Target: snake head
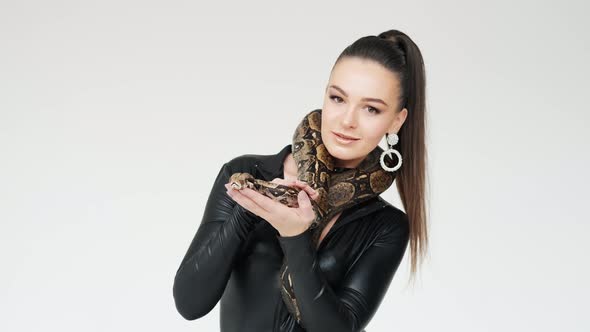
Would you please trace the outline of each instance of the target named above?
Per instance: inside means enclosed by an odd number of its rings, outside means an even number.
[[[244,188],[253,188],[255,180],[255,179],[251,174],[247,173],[234,173],[230,178],[230,182],[229,182],[231,187],[237,190],[240,190]]]

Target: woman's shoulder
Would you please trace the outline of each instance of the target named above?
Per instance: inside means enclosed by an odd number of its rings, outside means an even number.
[[[259,162],[263,159],[265,159],[266,155],[254,154],[244,154],[233,157],[226,162],[227,165],[238,170],[244,167],[249,167]]]
[[[377,210],[371,219],[379,225],[380,233],[406,237],[409,235],[410,227],[409,219],[406,213],[402,210],[384,199],[380,196],[375,197],[380,205],[381,203],[381,208]]]
[[[225,163],[233,172],[247,172],[263,179],[271,180],[275,177],[279,177],[280,175],[284,159],[291,151],[291,144],[289,144],[282,147],[282,148],[278,153],[270,154],[253,154],[255,153],[242,154],[232,158]]]

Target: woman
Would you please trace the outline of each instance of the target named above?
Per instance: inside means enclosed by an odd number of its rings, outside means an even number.
[[[320,188],[313,188],[300,178],[305,170],[293,144],[287,145],[276,155],[241,155],[224,164],[220,170],[208,199],[202,221],[176,273],[173,289],[176,308],[185,319],[194,320],[206,315],[220,300],[220,328],[222,332],[247,331],[363,331],[377,310],[403,257],[409,241],[411,256],[411,275],[415,275],[419,259],[424,259],[427,243],[425,200],[425,80],[423,60],[419,49],[408,36],[397,30],[389,30],[378,35],[361,38],[346,48],[337,59],[330,76],[322,108],[308,114],[321,116],[321,142],[335,165],[329,172],[332,180],[345,172],[375,172],[374,165],[394,174],[405,213],[377,195],[390,185],[393,178],[367,198],[355,194],[358,201],[348,200],[349,205],[324,220],[319,228],[310,227],[317,217],[312,201],[318,203]],[[298,188],[298,207],[288,207],[256,191],[249,189],[236,190],[229,185],[231,175],[237,172],[247,172],[257,178]],[[385,152],[377,145],[384,136],[390,149]],[[372,158],[378,151],[381,156],[379,162]],[[319,236],[315,242],[312,233]]]

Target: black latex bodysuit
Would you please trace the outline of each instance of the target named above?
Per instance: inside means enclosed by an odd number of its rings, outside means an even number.
[[[409,237],[409,224],[406,214],[378,196],[343,211],[320,244],[316,252],[311,242],[310,230],[296,236],[282,237],[269,223],[237,204],[226,192],[225,185],[233,172],[248,172],[257,178],[269,181],[275,178],[284,178],[283,162],[292,149],[290,144],[274,155],[242,155],[231,160],[222,166],[215,180],[206,205],[202,221],[176,273],[173,288],[174,301],[178,312],[187,320],[197,319],[207,314],[220,302],[220,332],[267,332],[290,331],[327,332],[361,332],[366,327],[378,308],[405,253]],[[295,293],[302,317],[301,325],[291,316],[281,298],[279,276],[283,255],[286,255]]]

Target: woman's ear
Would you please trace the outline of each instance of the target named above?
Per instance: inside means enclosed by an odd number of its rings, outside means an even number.
[[[403,108],[402,110],[396,113],[393,121],[388,131],[388,133],[392,134],[393,133],[398,133],[401,128],[407,117],[408,112],[406,108]]]

